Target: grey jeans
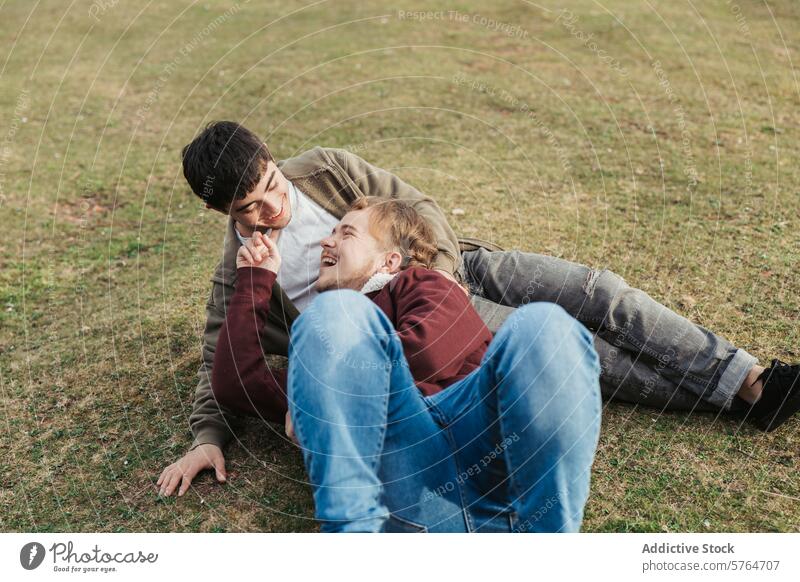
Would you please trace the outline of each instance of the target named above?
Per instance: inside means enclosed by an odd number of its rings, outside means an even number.
[[[601,384],[604,397],[671,410],[728,410],[737,406],[734,396],[757,359],[721,337],[675,313],[640,290],[630,287],[622,278],[607,270],[598,270],[550,256],[514,251],[490,251],[482,248],[463,253],[462,275],[472,294],[472,303],[493,333],[515,308],[536,301],[557,303],[595,334],[595,346],[601,361]]]

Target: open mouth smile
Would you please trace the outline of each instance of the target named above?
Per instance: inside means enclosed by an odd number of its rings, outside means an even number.
[[[335,266],[338,262],[336,258],[332,256],[327,254],[323,254],[321,258],[320,264],[321,268],[329,267],[331,266]]]
[[[284,212],[286,199],[283,197],[280,209],[275,215],[268,217],[264,219],[266,222],[270,222],[280,218],[282,216]]]

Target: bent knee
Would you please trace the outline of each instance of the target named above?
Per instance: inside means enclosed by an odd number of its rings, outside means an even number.
[[[515,316],[528,320],[541,321],[552,321],[558,323],[566,323],[574,319],[565,309],[556,303],[540,301],[527,304],[517,309]]]
[[[335,289],[330,291],[325,291],[316,296],[311,303],[311,307],[317,309],[338,309],[372,303],[365,295],[351,289]]]
[[[307,311],[315,310],[318,311],[323,311],[328,315],[332,316],[336,314],[350,312],[368,308],[374,305],[366,296],[351,289],[341,289],[322,292],[315,297]]]
[[[316,357],[321,354],[332,356],[340,360],[350,357],[354,357],[368,345],[380,344],[381,349],[386,349],[387,339],[395,332],[392,323],[376,304],[363,295],[351,290],[323,292],[313,301],[311,306],[302,313],[292,326],[290,348],[290,359]]]
[[[575,363],[584,360],[588,363],[597,365],[598,358],[594,345],[594,338],[588,329],[558,304],[546,302],[536,302],[520,308],[509,318],[505,341],[509,342],[511,350],[523,350],[526,354]]]
[[[326,329],[332,332],[348,330],[367,327],[370,319],[378,309],[376,305],[365,296],[353,290],[345,289],[324,292],[318,295],[307,309],[303,311],[293,326],[292,334],[307,326],[317,330]]]
[[[613,272],[607,269],[590,269],[587,274],[582,289],[587,296],[592,297],[597,293],[613,296],[616,293],[629,287],[628,283],[620,276]]]
[[[548,302],[535,302],[519,308],[509,319],[509,323],[515,337],[528,342],[541,340],[550,341],[555,337],[561,337],[565,335],[576,334],[581,335],[583,331],[589,331],[573,317],[562,307],[557,304]]]

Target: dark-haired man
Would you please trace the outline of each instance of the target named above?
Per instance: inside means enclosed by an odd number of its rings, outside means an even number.
[[[371,165],[354,154],[341,150],[318,147],[276,164],[265,144],[254,133],[233,122],[210,123],[183,151],[183,172],[194,193],[210,208],[230,215],[223,256],[212,278],[212,290],[208,305],[200,376],[190,421],[195,440],[189,453],[164,470],[158,482],[163,494],[184,493],[199,470],[213,467],[220,482],[226,478],[222,448],[231,436],[224,410],[213,399],[210,378],[218,334],[236,279],[235,256],[240,245],[256,230],[263,232],[280,229],[279,249],[286,264],[273,291],[270,319],[261,334],[265,353],[287,355],[291,325],[315,295],[314,284],[318,275],[317,246],[355,199],[364,196],[390,197],[408,201],[432,226],[439,245],[435,268],[449,277],[462,278],[470,290],[472,303],[493,333],[515,308],[537,300],[556,303],[595,333],[595,345],[601,361],[603,395],[664,408],[689,408],[742,413],[762,430],[774,430],[800,409],[800,366],[789,366],[774,359],[770,368],[760,367],[756,358],[722,338],[676,314],[607,270],[597,270],[556,258],[530,253],[506,252],[487,242],[457,238],[436,203],[391,173]]]

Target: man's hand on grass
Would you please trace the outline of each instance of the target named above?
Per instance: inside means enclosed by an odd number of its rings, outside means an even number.
[[[199,445],[174,463],[165,468],[157,482],[159,488],[159,495],[170,497],[179,485],[178,496],[182,496],[188,489],[196,475],[201,471],[207,469],[214,469],[219,482],[224,483],[227,477],[224,456],[221,449],[215,445],[209,443]]]

